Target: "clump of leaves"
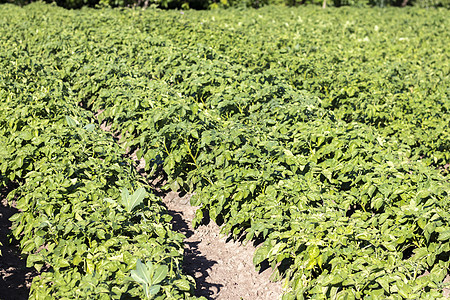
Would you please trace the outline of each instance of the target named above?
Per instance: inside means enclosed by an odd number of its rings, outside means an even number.
[[[131,196],[127,188],[126,187],[122,189],[121,197],[122,203],[128,213],[131,213],[134,208],[142,203],[147,194],[146,189],[142,187],[138,188]]]
[[[161,285],[158,284],[165,280],[168,273],[168,267],[165,265],[155,265],[150,262],[144,264],[139,259],[136,263],[136,269],[131,271],[131,278],[142,286],[144,290],[145,295],[147,299],[151,299],[160,292]]]

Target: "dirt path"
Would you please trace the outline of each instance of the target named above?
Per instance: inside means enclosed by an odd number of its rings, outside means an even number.
[[[259,274],[255,271],[252,260],[255,249],[250,243],[244,246],[238,242],[230,241],[219,235],[220,229],[212,220],[208,225],[193,230],[192,223],[196,208],[189,205],[190,195],[181,196],[174,192],[170,192],[162,199],[173,218],[174,229],[186,235],[185,244],[184,271],[195,278],[197,285],[196,296],[203,296],[208,299],[229,300],[241,299],[250,300],[273,300],[280,299],[282,290],[280,282],[276,283],[270,282],[271,269],[270,268]]]

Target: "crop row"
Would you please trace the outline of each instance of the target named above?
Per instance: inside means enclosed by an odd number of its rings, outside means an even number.
[[[262,242],[253,259],[258,269],[265,260],[275,269],[273,279],[285,278],[286,299],[323,298],[352,299],[434,299],[442,295],[444,278],[448,275],[450,246],[450,205],[448,173],[450,139],[448,122],[449,96],[445,83],[449,83],[447,11],[408,10],[404,11],[348,9],[321,11],[314,8],[216,12],[104,11],[70,12],[34,4],[24,10],[7,6],[11,17],[4,17],[4,25],[14,29],[2,36],[9,48],[1,59],[15,64],[5,65],[5,81],[16,83],[3,89],[28,98],[33,81],[64,93],[54,105],[77,105],[99,114],[98,118],[122,136],[123,143],[145,159],[147,171],[151,174],[161,168],[168,174],[170,188],[196,191],[191,204],[201,206],[194,221],[196,226],[209,217],[223,226],[223,232],[246,240]],[[21,23],[25,11],[28,22]]]
[[[154,297],[176,299],[191,297],[194,284],[193,279],[182,274],[183,242],[184,236],[171,230],[170,217],[156,196],[147,192],[150,188],[134,169],[132,161],[125,158],[124,152],[110,135],[100,130],[92,113],[84,110],[68,98],[70,87],[57,76],[51,76],[46,68],[40,68],[35,60],[43,57],[27,57],[16,48],[14,41],[4,37],[14,31],[12,24],[2,24],[2,34],[0,68],[0,96],[2,103],[0,110],[0,184],[7,185],[14,181],[21,184],[7,196],[21,212],[11,218],[13,235],[19,240],[22,253],[27,256],[27,266],[36,268],[41,273],[33,280],[29,299],[140,299]]]

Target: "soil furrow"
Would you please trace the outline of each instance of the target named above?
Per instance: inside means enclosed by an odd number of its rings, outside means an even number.
[[[270,281],[271,269],[267,269],[260,273],[255,271],[252,260],[255,248],[250,242],[244,246],[240,242],[230,241],[220,235],[220,227],[211,220],[208,225],[203,225],[194,230],[191,225],[195,214],[196,207],[192,207],[189,203],[190,195],[181,196],[175,192],[170,192],[162,199],[173,218],[174,229],[186,235],[185,244],[184,271],[196,279],[197,286],[196,295],[212,299],[228,300],[235,299],[245,299],[272,300],[280,298],[282,290],[280,282],[275,283]]]

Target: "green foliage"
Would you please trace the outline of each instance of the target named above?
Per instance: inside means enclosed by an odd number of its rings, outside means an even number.
[[[131,270],[131,277],[137,282],[142,285],[147,299],[150,299],[157,295],[161,287],[162,286],[158,284],[166,278],[168,271],[167,265],[161,265],[157,267],[153,266],[154,265],[150,262],[144,265],[139,259],[136,264],[136,270]]]
[[[285,279],[286,299],[316,298],[435,299],[441,296],[449,266],[450,189],[448,167],[450,157],[448,41],[448,10],[346,8],[323,10],[313,7],[197,12],[138,10],[69,11],[36,4],[22,10],[11,6],[1,6],[0,96],[6,104],[0,110],[0,129],[2,162],[0,169],[2,183],[20,179],[26,182],[17,192],[23,213],[17,216],[15,232],[34,265],[50,264],[56,271],[46,273],[32,288],[36,290],[63,293],[64,282],[82,282],[87,294],[90,281],[100,291],[105,285],[118,287],[122,293],[143,297],[157,290],[162,295],[188,295],[189,283],[179,270],[181,237],[171,232],[162,209],[153,195],[141,196],[142,187],[148,189],[120,155],[121,151],[95,124],[93,113],[122,137],[123,145],[145,159],[148,174],[163,168],[169,178],[167,188],[196,190],[191,204],[201,205],[193,222],[198,226],[206,213],[223,227],[224,233],[250,241],[256,239],[262,241],[252,261],[258,269],[264,261],[274,269],[273,279]],[[121,254],[115,273],[99,273],[105,248],[113,248],[111,258]],[[87,247],[74,264],[74,252],[63,247],[67,236]],[[32,252],[47,243],[51,250]],[[65,234],[70,219],[75,225]],[[116,237],[114,246],[105,243]]]
[[[424,8],[443,7],[449,9],[450,7],[450,0],[415,0],[417,1],[413,1],[413,5],[416,6]]]
[[[245,8],[249,7],[258,8],[267,5],[277,5],[284,4],[284,0],[41,0],[48,3],[55,3],[59,6],[70,9],[78,9],[86,6],[91,7],[103,8],[108,7],[139,7],[148,8],[148,7],[164,9],[195,9],[199,10],[223,8],[228,8],[232,7],[239,8]],[[0,0],[0,3],[14,3],[20,5],[28,4],[37,1],[29,0]]]
[[[70,74],[70,68],[59,69],[51,57],[61,46],[46,37],[47,32],[34,31],[34,38],[45,38],[46,44],[27,45],[33,39],[32,34],[24,37],[26,45],[17,47],[17,39],[10,40],[14,23],[6,24],[8,18],[26,19],[28,12],[11,6],[1,7],[1,22],[4,26],[1,33],[0,94],[3,104],[0,108],[0,184],[7,185],[14,181],[19,182],[20,186],[8,195],[8,199],[16,198],[16,207],[21,211],[11,218],[13,235],[19,242],[23,254],[27,256],[27,267],[34,267],[42,273],[33,280],[29,299],[52,299],[56,298],[77,299],[107,299],[144,298],[148,291],[131,280],[130,276],[138,260],[159,265],[157,270],[164,270],[164,281],[158,280],[159,288],[152,293],[160,298],[188,298],[192,296],[194,281],[182,273],[183,236],[172,231],[169,223],[170,218],[157,197],[145,191],[146,186],[142,178],[137,175],[131,161],[123,157],[124,151],[111,137],[100,129],[92,113],[79,107],[77,100],[71,97],[71,89],[66,80]],[[35,5],[40,14],[50,13],[53,8]],[[127,195],[127,190],[136,190],[132,195]],[[67,49],[66,55],[71,55],[73,50]],[[180,287],[180,280],[185,285]]]
[[[210,9],[233,8],[260,8],[267,5],[282,6],[295,6],[311,4],[323,6],[324,0],[42,0],[48,3],[54,3],[62,7],[72,9],[78,9],[86,6],[99,8],[132,7],[141,7],[145,9],[149,7],[153,8],[168,9],[180,9],[184,10],[191,9],[203,10]],[[375,6],[379,7],[412,5],[424,8],[432,8],[441,7],[450,8],[450,0],[352,0],[334,0],[326,2],[326,6],[340,7],[345,6],[364,7]],[[25,5],[36,1],[30,0],[0,0],[0,3],[14,3],[20,5]]]
[[[146,196],[146,192],[144,188],[142,187],[138,188],[132,195],[130,195],[128,190],[125,186],[122,191],[122,203],[125,207],[126,211],[130,213],[135,207],[141,204],[143,200]]]

